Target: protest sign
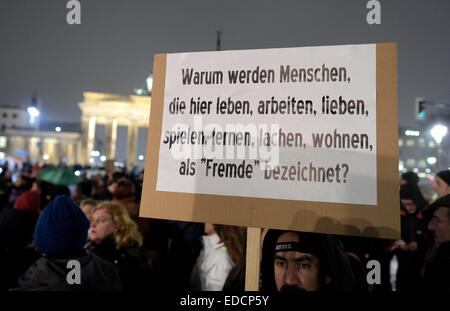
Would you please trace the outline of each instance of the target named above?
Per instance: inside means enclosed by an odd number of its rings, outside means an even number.
[[[155,55],[153,91],[145,174],[140,216],[147,217],[317,232],[391,238],[397,238],[399,234],[400,218],[398,211],[397,101],[396,44],[369,44],[360,45],[168,54]]]

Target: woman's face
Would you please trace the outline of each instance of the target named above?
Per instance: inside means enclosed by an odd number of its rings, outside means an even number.
[[[450,186],[442,179],[438,176],[437,175],[435,179],[435,183],[433,186],[432,190],[437,193],[438,197],[439,198],[440,198],[448,194],[450,194]]]
[[[96,242],[94,243],[99,243],[116,232],[119,227],[113,220],[110,214],[105,209],[101,209],[94,212],[92,216],[89,235],[90,240]]]
[[[403,206],[409,214],[413,214],[415,213],[417,209],[417,205],[415,204],[413,200],[407,199],[401,199],[401,202]]]
[[[216,233],[215,229],[213,224],[207,223],[205,223],[205,234],[207,235],[211,235],[215,233]]]

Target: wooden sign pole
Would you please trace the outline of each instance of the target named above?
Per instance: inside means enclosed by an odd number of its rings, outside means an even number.
[[[247,227],[247,239],[246,262],[246,266],[245,291],[259,291],[260,262],[261,258],[261,229],[259,228]]]

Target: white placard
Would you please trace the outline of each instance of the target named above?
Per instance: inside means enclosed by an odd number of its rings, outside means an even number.
[[[167,59],[163,118],[156,191],[162,191],[325,202],[377,205],[376,129],[376,45],[357,45],[233,51],[168,54]]]

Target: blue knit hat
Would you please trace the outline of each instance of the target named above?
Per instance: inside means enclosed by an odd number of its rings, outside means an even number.
[[[74,253],[82,249],[87,240],[88,230],[90,226],[89,221],[82,210],[66,195],[60,195],[51,201],[45,208],[41,214],[37,222],[34,234],[34,246],[41,252],[48,255],[62,255]]]

